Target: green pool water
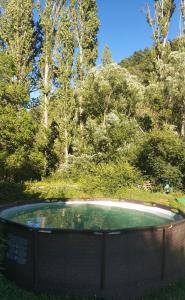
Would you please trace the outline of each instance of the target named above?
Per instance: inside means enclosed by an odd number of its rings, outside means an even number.
[[[105,206],[105,205],[80,204],[67,205],[63,203],[59,204],[45,205],[39,206],[35,205],[22,207],[14,210],[12,209],[4,211],[0,216],[5,219],[9,220],[32,227],[39,228],[58,228],[62,229],[85,230],[114,230],[135,227],[152,226],[170,223],[181,218],[180,216],[174,214],[161,216],[147,211],[138,211],[137,209],[133,209],[120,207]]]

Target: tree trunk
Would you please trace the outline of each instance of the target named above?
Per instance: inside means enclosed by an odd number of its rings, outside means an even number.
[[[69,153],[68,148],[68,132],[66,128],[65,129],[64,133],[65,139],[65,164],[68,164]]]
[[[185,114],[183,114],[181,125],[181,136],[184,137],[185,137]]]
[[[48,127],[48,103],[49,103],[48,99],[48,95],[46,94],[45,93],[44,100],[44,125],[47,129]]]
[[[49,88],[48,84],[49,86],[48,80],[49,70],[49,66],[47,58],[46,59],[45,65],[44,80],[44,125],[47,129],[48,127],[48,111],[49,99],[48,92]]]
[[[82,106],[83,97],[81,96],[79,96],[79,116],[80,130],[83,131],[83,127],[82,116],[83,111]]]
[[[185,137],[185,116],[183,116],[183,119],[181,125],[181,136],[184,137]]]
[[[82,86],[83,80],[84,82],[83,69],[83,50],[81,44],[80,38],[78,38],[79,42],[79,53],[80,67],[80,69],[81,67],[79,76],[80,78],[80,83]],[[82,106],[83,101],[83,97],[81,94],[79,97],[79,116],[80,130],[82,133],[83,129],[82,115],[83,111]]]

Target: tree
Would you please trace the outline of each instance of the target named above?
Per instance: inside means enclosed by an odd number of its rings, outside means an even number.
[[[73,9],[73,18],[74,30],[76,46],[78,52],[77,57],[76,70],[77,68],[77,77],[78,89],[80,89],[89,71],[95,64],[97,57],[98,53],[97,44],[97,35],[99,28],[99,19],[97,15],[97,7],[96,0],[71,0],[72,5]],[[78,99],[78,117],[81,129],[82,127],[82,105],[83,99],[81,93],[77,93]]]
[[[185,71],[185,51],[180,50],[182,51],[175,51],[171,52],[169,62],[165,69],[167,79],[166,80],[166,84],[168,91],[169,97],[171,97],[172,117],[172,121],[177,127],[179,132],[182,137],[185,137],[185,89],[184,85]]]
[[[152,62],[153,60],[154,71],[148,86],[146,90],[146,96],[149,100],[149,104],[151,113],[151,118],[153,123],[160,128],[165,123],[169,123],[171,115],[171,98],[168,92],[167,83],[167,75],[165,69],[167,66],[169,61],[169,57],[171,50],[171,45],[168,41],[168,35],[171,18],[174,12],[175,8],[175,0],[154,0],[154,16],[152,16],[149,6],[147,6],[147,21],[151,27],[153,32],[154,50],[152,53],[153,57]]]
[[[121,115],[114,111],[115,112],[111,112],[107,115],[106,128],[98,118],[89,118],[86,124],[86,154],[91,155],[91,156],[95,162],[106,161],[108,162],[117,160],[119,158],[125,158],[127,161],[131,155],[132,157],[132,150],[140,137],[144,134],[139,130],[139,127],[137,123],[134,119],[130,119],[126,116]]]
[[[24,85],[14,79],[15,77],[16,72],[16,68],[13,62],[13,58],[12,60],[8,55],[2,52],[0,54],[0,97],[1,105],[5,106],[10,104],[11,105],[15,107],[16,109],[20,109],[26,105],[29,100],[27,92]]]
[[[24,85],[29,95],[30,87],[30,76],[32,71],[34,56],[35,31],[34,27],[33,16],[33,12],[34,4],[33,0],[9,0],[2,12],[0,19],[0,36],[4,44],[4,51],[13,59],[15,68],[15,75],[14,79],[20,84]]]
[[[0,179],[13,180],[20,180],[34,178],[40,178],[43,171],[43,167],[44,157],[35,144],[35,135],[37,131],[37,127],[31,114],[25,107],[25,98],[27,95],[24,85],[18,84],[14,79],[16,72],[16,68],[9,56],[3,53],[0,53],[0,128],[0,163],[1,167],[0,174]]]
[[[150,82],[153,78],[155,69],[154,64],[154,60],[155,58],[153,54],[153,48],[149,49],[148,50],[147,48],[142,51],[137,51],[132,55],[129,57],[125,59],[121,60],[120,65],[121,66],[124,68],[126,68],[129,72],[130,73],[137,76],[138,79],[146,86],[148,86]]]
[[[17,181],[34,178],[40,178],[42,174],[44,165],[43,167],[44,158],[42,154],[34,144],[37,127],[34,123],[30,113],[24,109],[17,111],[13,106],[9,105],[4,106],[0,105],[0,157],[1,169],[0,176],[1,180],[13,180]]]
[[[112,63],[113,62],[112,57],[110,50],[108,46],[107,45],[104,49],[103,53],[102,62],[103,66],[105,66]]]
[[[184,173],[185,165],[185,158],[184,143],[179,137],[177,133],[166,128],[163,131],[155,130],[148,134],[145,139],[140,148],[137,154],[136,166],[139,168],[144,176],[147,176],[157,184],[164,185],[167,181],[174,185],[174,187],[179,188],[184,187],[185,181]]]
[[[95,118],[100,118],[104,126],[106,126],[106,119],[108,114],[113,111],[126,115],[129,117],[135,117],[139,112],[140,107],[144,97],[144,89],[143,85],[139,82],[136,76],[132,75],[125,69],[116,64],[110,64],[105,67],[101,67],[95,68],[91,71],[88,78],[84,84],[83,88],[84,96],[84,108],[86,120],[88,116]]]
[[[184,37],[185,35],[185,0],[180,0],[180,37]]]
[[[54,69],[54,60],[56,45],[56,34],[60,21],[60,17],[61,11],[65,3],[65,0],[56,0],[58,1],[50,0],[46,0],[43,7],[41,0],[37,0],[37,7],[40,19],[40,23],[43,33],[44,38],[43,39],[42,51],[39,62],[39,67],[41,79],[40,82],[40,88],[43,94],[44,98],[44,125],[47,130],[49,124],[48,115],[48,108],[50,99],[53,91]]]
[[[57,86],[57,90],[51,102],[51,112],[53,116],[53,119],[57,122],[59,130],[59,141],[58,146],[60,150],[59,153],[60,161],[64,160],[67,165],[68,161],[70,144],[72,143],[72,138],[74,126],[75,109],[74,94],[72,86],[72,80],[74,72],[73,68],[74,58],[74,44],[73,25],[71,17],[71,6],[66,6],[61,12],[61,21],[59,25],[58,30],[56,34],[56,42],[57,44],[56,49],[57,53],[56,56],[56,63],[55,82]]]
[[[175,1],[173,0],[154,0],[154,8],[155,12],[154,17],[152,17],[151,12],[149,6],[147,6],[147,11],[146,15],[147,17],[147,21],[151,27],[153,32],[153,38],[155,46],[158,61],[159,60],[163,58],[164,58],[165,50],[167,42],[170,21],[172,16],[175,9]]]

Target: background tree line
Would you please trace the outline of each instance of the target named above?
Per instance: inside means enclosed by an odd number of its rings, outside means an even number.
[[[169,180],[176,189],[183,189],[185,185],[185,30],[185,0],[180,0],[181,24],[180,35],[170,42],[168,36],[171,18],[176,8],[174,0],[154,0],[152,8],[146,6],[146,19],[153,33],[153,47],[135,53],[118,64],[114,63],[108,46],[105,47],[101,65],[96,66],[99,22],[96,0],[47,0],[43,1],[21,0],[1,1],[0,22],[0,175],[1,180],[11,180],[18,181],[32,179],[39,179],[54,173],[58,176],[77,178],[82,174],[91,180],[92,186],[101,185],[106,181],[106,187],[111,188],[128,185],[136,185],[149,178],[158,189]]]

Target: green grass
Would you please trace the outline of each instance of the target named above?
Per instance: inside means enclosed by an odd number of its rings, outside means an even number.
[[[9,183],[0,182],[0,204],[9,203],[17,201],[21,201],[32,200],[36,199],[45,200],[53,198],[57,199],[68,198],[101,198],[124,199],[136,200],[141,201],[148,202],[152,202],[157,204],[168,205],[181,208],[185,208],[185,205],[177,203],[178,202],[174,200],[178,197],[182,197],[185,195],[181,192],[177,192],[166,194],[163,192],[155,192],[157,193],[142,190],[134,187],[130,188],[126,187],[119,188],[114,191],[108,191],[105,189],[103,190],[96,185],[93,189],[91,181],[87,182],[82,180],[76,181],[69,179],[63,179],[59,180],[47,180],[39,182],[28,182],[23,184]]]
[[[45,200],[52,198],[58,199],[65,198],[88,198],[92,197],[97,198],[102,198],[109,197],[113,199],[126,199],[137,200],[147,202],[152,202],[165,205],[169,205],[185,210],[185,205],[179,204],[175,201],[175,198],[185,196],[180,192],[168,194],[157,192],[159,193],[154,193],[134,188],[120,188],[115,191],[110,193],[88,184],[86,181],[81,180],[77,181],[64,179],[62,180],[54,180],[50,179],[40,182],[28,182],[24,184],[6,183],[0,182],[0,204],[18,201],[23,201],[36,199]],[[72,300],[69,298],[65,298],[42,295],[34,295],[34,294],[23,290],[17,287],[2,276],[0,276],[0,299],[5,300]],[[155,294],[142,297],[142,300],[185,300],[185,279],[176,284],[172,284],[168,287]],[[88,299],[82,298],[79,300],[86,300]]]
[[[33,293],[21,289],[11,282],[6,279],[2,276],[0,274],[0,299],[3,300],[79,300],[79,298],[72,298],[74,299],[67,297],[58,297],[42,295],[36,295]],[[93,300],[96,298],[90,298],[92,299],[86,298],[80,298],[80,300]]]
[[[137,188],[130,188],[126,187],[120,188],[113,192],[112,193],[103,191],[97,188],[93,189],[86,184],[86,186],[82,181],[77,182],[70,180],[58,180],[54,181],[47,181],[31,183],[27,183],[25,186],[25,193],[28,195],[37,195],[40,199],[61,198],[103,198],[122,199],[126,199],[142,201],[149,203],[153,202],[153,203],[170,206],[183,209],[185,205],[179,204],[175,199],[178,197],[183,197],[184,195],[180,192],[175,192],[170,194],[166,194],[162,192],[157,192],[155,193],[147,191],[142,190]]]
[[[42,295],[36,295],[30,292],[21,289],[14,284],[5,279],[3,276],[0,276],[0,299],[3,300],[94,300],[97,298],[72,298],[74,299],[67,297],[58,297]],[[148,295],[143,297],[137,300],[184,300],[185,298],[185,280],[182,280],[175,284],[171,284],[171,285],[163,289],[159,292],[152,295]]]
[[[182,280],[177,283],[170,284],[168,287],[161,289],[161,291],[152,295],[148,295],[144,297],[141,298],[141,300],[185,300],[185,279],[183,280]]]

